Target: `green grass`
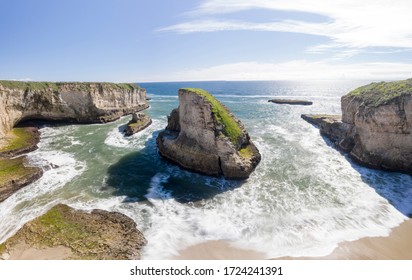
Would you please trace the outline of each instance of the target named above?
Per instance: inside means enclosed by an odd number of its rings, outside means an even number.
[[[32,90],[44,91],[48,90],[59,91],[60,88],[65,85],[69,85],[80,88],[82,90],[88,90],[93,85],[101,85],[107,88],[123,90],[132,90],[141,88],[137,84],[131,83],[111,83],[105,82],[101,83],[87,82],[30,82],[14,81],[0,80],[0,85],[5,86],[3,87],[13,88],[21,90]]]
[[[0,244],[0,254],[1,254],[5,251],[6,247],[6,245],[7,244],[4,243]]]
[[[193,92],[201,96],[205,97],[205,99],[211,103],[212,107],[212,111],[214,115],[216,121],[224,126],[223,134],[228,137],[235,146],[237,146],[239,141],[243,134],[242,130],[237,123],[230,114],[228,110],[216,99],[211,94],[204,90],[196,88],[185,88],[184,90],[188,91]]]
[[[77,219],[69,213],[70,209],[65,205],[57,205],[50,210],[45,214],[30,222],[30,240],[37,248],[45,247],[64,246],[72,249],[74,254],[73,258],[86,259],[92,259],[97,257],[92,253],[88,254],[93,250],[100,251],[98,242],[99,234],[91,232],[87,227],[85,223],[74,219]]]
[[[136,127],[144,125],[146,122],[147,121],[138,120],[140,121],[136,121],[138,122],[128,124],[128,126],[132,127]]]
[[[63,214],[67,211],[66,207],[57,206],[53,208],[48,212],[40,217],[35,221],[33,222],[33,226],[39,229],[42,234],[39,240],[36,240],[43,245],[53,246],[54,245],[62,245],[70,247],[80,242],[84,244],[81,245],[87,245],[91,234],[86,229],[84,224],[78,223],[69,219]]]
[[[347,96],[360,98],[369,105],[376,106],[389,103],[393,99],[405,95],[412,95],[412,78],[411,79],[393,82],[385,82],[373,83],[358,88],[350,92]]]
[[[33,134],[29,132],[24,128],[13,128],[11,132],[12,136],[9,140],[7,145],[0,148],[0,152],[10,151],[20,149],[28,146],[32,144],[33,142]]]
[[[23,161],[23,157],[18,157],[20,158],[10,159],[5,159],[1,158],[0,161],[0,186],[4,185],[8,183],[12,180],[16,180],[33,172],[33,168],[29,167],[25,167]]]
[[[240,155],[244,158],[252,158],[253,154],[254,156],[254,151],[251,149],[249,145],[245,147],[240,149],[239,152]]]

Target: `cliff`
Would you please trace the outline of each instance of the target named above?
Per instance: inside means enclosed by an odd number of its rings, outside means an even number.
[[[339,148],[349,153],[350,157],[360,163],[373,168],[404,172],[412,175],[412,79],[402,81],[374,83],[361,87],[349,93],[341,98],[342,114],[341,120],[331,117],[306,115],[302,117],[320,125],[322,133],[332,139]]]
[[[168,124],[166,130],[160,133],[157,139],[157,143],[159,152],[163,157],[187,169],[214,176],[218,176],[222,175],[226,178],[235,179],[243,179],[248,178],[251,173],[260,161],[261,157],[256,147],[252,142],[242,123],[224,106],[206,91],[198,89],[179,89],[179,107],[173,110],[168,118]]]
[[[94,210],[90,213],[83,211],[74,209],[66,205],[61,204],[52,208],[45,214],[27,223],[13,236],[4,243],[0,245],[0,259],[98,259],[115,260],[140,259],[140,250],[146,244],[146,240],[141,232],[136,229],[136,223],[130,218],[120,213],[101,210]]]
[[[146,91],[134,84],[94,83],[86,83],[64,82],[53,83],[45,82],[30,82],[0,81],[0,138],[4,137],[19,122],[32,119],[36,120],[59,121],[81,123],[95,123],[111,121],[115,120],[122,116],[141,110],[147,107],[146,98]]]

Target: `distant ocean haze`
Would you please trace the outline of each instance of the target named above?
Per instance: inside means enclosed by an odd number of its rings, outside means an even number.
[[[123,136],[123,127],[132,117],[124,117],[115,122],[106,124],[57,126],[47,125],[41,129],[42,136],[39,149],[28,156],[35,165],[56,164],[58,168],[48,170],[40,180],[20,190],[0,204],[0,243],[12,235],[26,222],[43,213],[54,204],[65,203],[76,208],[89,209],[97,208],[124,213],[134,219],[148,241],[142,255],[144,259],[171,259],[180,249],[209,240],[228,240],[233,246],[260,251],[268,257],[295,256],[315,256],[329,254],[339,242],[356,239],[366,236],[378,236],[387,234],[391,228],[401,223],[412,211],[412,177],[408,175],[372,170],[357,165],[349,160],[320,135],[318,130],[300,118],[300,114],[340,114],[340,97],[368,81],[274,82],[220,82],[141,83],[150,98],[150,108],[146,111],[153,120],[152,126],[130,137]],[[184,170],[163,160],[157,153],[156,136],[167,125],[167,115],[178,106],[177,89],[189,87],[203,88],[211,93],[226,106],[242,121],[262,155],[262,160],[247,181],[234,181],[204,176]],[[267,103],[272,98],[302,99],[314,102],[312,106],[296,106]]]

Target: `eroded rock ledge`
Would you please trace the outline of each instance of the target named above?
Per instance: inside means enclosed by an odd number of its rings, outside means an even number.
[[[146,240],[142,234],[136,228],[136,223],[130,218],[118,212],[110,212],[102,210],[94,210],[90,213],[83,211],[74,209],[66,205],[59,204],[43,215],[27,223],[13,236],[4,243],[0,245],[0,259],[100,259],[113,260],[140,259],[140,250],[146,244]]]
[[[124,131],[126,136],[130,136],[141,131],[151,125],[152,121],[150,117],[143,113],[133,113],[132,115],[132,119],[126,126],[125,131]]]
[[[374,83],[359,88],[342,97],[341,101],[342,111],[342,117],[322,115],[301,115],[304,119],[320,127],[320,131],[334,142],[338,148],[348,153],[352,159],[371,168],[397,171],[412,174],[412,79],[402,81]]]
[[[260,161],[261,156],[258,150],[251,140],[242,123],[224,106],[206,91],[199,89],[179,89],[179,107],[173,110],[168,118],[168,124],[165,131],[161,132],[157,139],[157,144],[159,152],[163,157],[187,169],[209,175],[214,176],[218,176],[222,175],[226,178],[231,179],[243,179],[248,178],[250,174],[255,168]]]
[[[115,120],[124,115],[130,114],[141,110],[147,108],[145,89],[141,88],[134,84],[94,83],[60,82],[55,83],[47,82],[32,82],[0,81],[0,113],[1,117],[0,126],[0,137],[5,137],[10,130],[19,122],[33,119],[37,120],[58,121],[81,123],[95,123],[106,122]]]

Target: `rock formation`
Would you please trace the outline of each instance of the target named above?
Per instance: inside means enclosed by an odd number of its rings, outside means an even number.
[[[127,125],[124,132],[126,136],[130,136],[148,127],[152,122],[152,120],[146,115],[142,113],[133,113],[132,115],[132,119]]]
[[[22,121],[34,119],[36,120],[59,121],[81,123],[95,123],[113,121],[124,115],[130,114],[141,110],[147,108],[146,97],[146,91],[134,84],[92,83],[77,83],[61,82],[57,83],[39,82],[28,82],[0,81],[0,138],[5,136],[16,124]]]
[[[342,116],[341,120],[335,116],[325,116],[303,115],[301,117],[321,127],[321,133],[332,139],[337,147],[349,153],[350,157],[356,161],[372,168],[404,172],[412,175],[412,78],[404,81],[374,83],[359,88],[342,97],[341,101],[342,111]]]
[[[314,103],[311,101],[302,100],[284,99],[272,99],[267,101],[270,102],[278,104],[282,104],[297,105],[303,105],[308,106],[306,105],[311,105]]]
[[[260,161],[261,157],[258,150],[250,140],[249,136],[241,122],[224,106],[206,91],[199,89],[179,89],[179,107],[173,110],[168,118],[168,124],[166,130],[160,133],[157,139],[157,144],[159,152],[163,157],[187,169],[214,176],[218,176],[222,175],[226,178],[233,179],[243,179],[248,178],[251,173]]]
[[[140,259],[140,250],[147,243],[142,233],[136,229],[136,223],[130,218],[120,213],[101,210],[94,210],[90,213],[83,211],[74,209],[66,205],[59,204],[43,215],[27,223],[13,236],[4,243],[0,245],[0,259],[12,259],[21,258],[26,251],[36,251],[39,259],[98,259],[115,260]],[[47,253],[54,250],[54,254],[47,255]]]

